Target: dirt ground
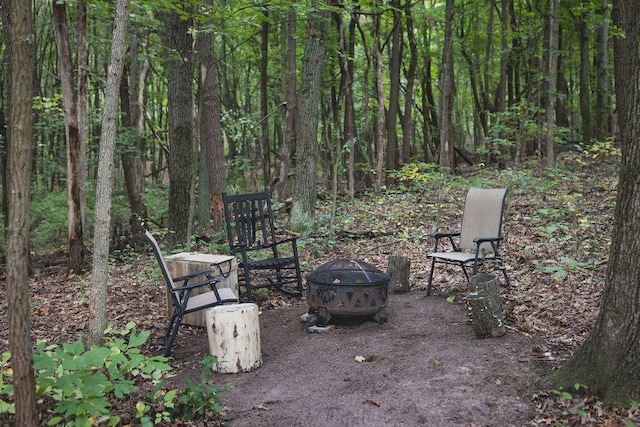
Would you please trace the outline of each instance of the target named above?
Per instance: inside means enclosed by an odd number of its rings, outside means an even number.
[[[366,318],[332,318],[335,328],[325,333],[310,333],[300,317],[309,309],[303,299],[281,308],[262,310],[260,320],[263,366],[250,372],[235,374],[216,374],[215,381],[220,384],[230,383],[234,387],[223,393],[223,426],[406,426],[415,425],[438,426],[496,426],[523,425],[536,416],[535,407],[531,397],[540,375],[550,369],[542,359],[536,357],[536,344],[524,335],[511,330],[501,338],[477,339],[469,322],[465,303],[449,302],[442,296],[426,296],[424,291],[414,290],[404,294],[390,293],[388,303],[388,320],[383,326]],[[201,334],[201,340],[179,336],[172,355],[177,360],[197,360],[208,353],[206,332],[193,330],[193,334]],[[356,356],[362,356],[365,360],[357,363]]]

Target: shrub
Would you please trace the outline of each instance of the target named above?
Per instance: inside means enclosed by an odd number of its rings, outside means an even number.
[[[129,417],[138,419],[141,425],[146,426],[182,419],[191,420],[204,416],[207,411],[219,411],[217,400],[219,396],[218,388],[211,384],[205,379],[200,383],[188,383],[184,391],[167,389],[165,380],[174,375],[172,367],[167,363],[168,358],[161,356],[144,356],[139,348],[149,338],[149,332],[136,332],[135,324],[129,323],[124,330],[119,331],[110,326],[105,333],[105,346],[92,346],[87,350],[82,342],[47,345],[46,341],[38,341],[34,354],[34,367],[38,402],[43,413],[42,418],[49,425],[80,426],[104,425],[115,426],[124,421],[111,410],[115,405],[126,406],[133,398],[140,398],[130,412]],[[5,417],[15,413],[13,398],[14,391],[11,382],[10,356],[8,350],[0,356],[0,416]],[[210,371],[213,362],[206,360]]]

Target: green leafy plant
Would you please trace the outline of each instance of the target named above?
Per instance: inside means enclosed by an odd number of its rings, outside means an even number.
[[[212,368],[218,361],[217,357],[213,356],[208,356],[199,362],[204,370],[200,381],[198,382],[187,380],[184,388],[177,396],[177,402],[175,413],[176,417],[184,421],[190,421],[206,417],[206,413],[212,413],[219,412],[221,408],[219,401],[221,388],[213,384],[212,379],[213,372]]]
[[[145,383],[151,383],[157,391],[163,384],[162,380],[171,375],[172,369],[167,363],[167,358],[160,356],[149,357],[142,354],[139,348],[149,338],[149,332],[136,332],[135,324],[129,323],[124,330],[119,331],[110,326],[105,333],[105,346],[94,345],[87,349],[81,341],[59,345],[38,341],[34,353],[34,367],[36,383],[36,393],[41,407],[50,414],[47,425],[88,426],[104,423],[109,426],[119,425],[121,418],[111,412],[113,402],[132,394]],[[0,385],[0,391],[3,398],[0,404],[0,413],[14,413],[14,408],[12,403],[13,387],[5,383],[3,379],[11,377],[11,370],[7,368],[11,356],[6,351],[2,356],[2,381]],[[4,396],[9,397],[5,402]]]
[[[581,262],[571,257],[564,257],[559,260],[546,260],[545,262],[537,264],[536,270],[539,272],[550,274],[552,279],[560,281],[566,278],[569,273],[573,273],[585,270],[589,270],[594,268],[594,260],[589,260],[585,262]]]
[[[12,396],[14,391],[13,386],[10,382],[4,382],[12,378],[12,371],[9,363],[10,357],[9,351],[4,351],[0,356],[0,414],[15,414],[15,404],[7,400],[4,400],[4,396]]]
[[[202,360],[203,374],[200,382],[187,381],[183,390],[167,389],[165,380],[173,375],[173,369],[167,362],[167,358],[162,356],[144,356],[138,348],[148,340],[149,332],[137,332],[134,323],[129,323],[124,330],[117,330],[110,325],[105,333],[105,345],[86,348],[82,342],[49,345],[44,341],[38,341],[34,354],[36,389],[40,407],[49,414],[45,424],[69,426],[120,425],[123,421],[120,416],[112,413],[112,408],[116,402],[130,400],[132,396],[143,392],[144,398],[138,401],[132,411],[131,417],[137,419],[143,427],[182,421],[193,421],[220,410],[219,399],[221,389],[212,383],[212,365],[218,361],[214,355]],[[11,383],[10,353],[6,351],[0,355],[0,415],[10,415],[16,413],[13,398],[14,389]]]

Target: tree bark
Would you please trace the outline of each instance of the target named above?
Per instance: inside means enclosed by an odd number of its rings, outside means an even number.
[[[409,281],[411,260],[403,256],[395,256],[393,255],[388,257],[388,266],[387,271],[391,277],[389,284],[388,290],[398,293],[404,293],[409,291]]]
[[[282,144],[282,153],[280,158],[279,173],[277,192],[279,200],[283,201],[287,199],[291,192],[289,186],[289,173],[292,153],[295,146],[297,124],[298,120],[297,100],[296,93],[297,89],[296,80],[296,40],[295,35],[297,24],[296,14],[292,9],[289,13],[287,18],[286,25],[283,25],[283,43],[286,47],[283,57],[283,63],[287,65],[283,67],[283,91],[286,100],[284,108],[284,123],[285,129]]]
[[[374,59],[376,75],[376,94],[378,106],[377,117],[377,122],[375,138],[375,151],[376,159],[375,170],[376,174],[375,187],[376,192],[380,191],[384,182],[384,145],[385,123],[385,109],[384,86],[383,68],[382,49],[382,45],[380,39],[380,14],[374,15]]]
[[[8,31],[9,38],[7,42],[9,56],[9,117],[7,133],[8,137],[8,218],[6,260],[6,271],[9,335],[9,340],[16,412],[15,417],[16,425],[30,427],[39,425],[37,413],[36,390],[33,368],[32,342],[30,332],[29,279],[29,252],[30,230],[29,211],[31,194],[30,189],[32,160],[33,106],[34,84],[32,72],[24,72],[34,69],[34,43],[32,2],[28,0],[2,1],[3,17],[3,24]]]
[[[594,136],[601,141],[605,140],[610,134],[612,129],[611,120],[612,115],[610,95],[609,63],[608,42],[609,36],[608,34],[609,22],[608,10],[609,0],[600,0],[600,6],[599,12],[601,20],[596,31],[596,51],[595,60],[596,82],[596,96]]]
[[[111,56],[105,89],[105,97],[101,130],[100,147],[96,191],[93,261],[91,281],[89,292],[89,330],[88,343],[93,344],[99,343],[102,339],[107,323],[107,297],[108,275],[109,241],[109,232],[111,216],[111,199],[113,187],[114,161],[118,119],[118,107],[120,84],[123,72],[126,49],[126,36],[129,13],[129,0],[117,0],[112,37]]]
[[[640,52],[637,47],[640,42],[640,4],[635,0],[614,0],[613,22],[626,36],[614,39],[616,92],[622,157],[613,228],[613,234],[600,311],[595,325],[588,337],[572,358],[544,380],[544,385],[550,388],[569,388],[578,383],[588,386],[590,391],[598,395],[605,403],[625,405],[640,399],[640,303],[640,270],[637,265],[640,248],[640,143],[640,116],[637,112],[640,107]]]
[[[190,26],[190,20],[184,20],[177,12],[173,11],[162,15],[161,20],[165,23],[166,27],[162,34],[163,45],[167,50],[165,63],[168,88],[167,98],[169,146],[169,174],[170,178],[169,191],[169,203],[168,223],[170,232],[168,242],[170,248],[186,244],[189,238],[190,220],[192,215],[191,196],[194,171],[193,164],[195,160],[193,130],[193,77],[192,38],[189,32]]]
[[[81,188],[85,185],[81,180],[81,143],[73,81],[71,51],[69,41],[66,7],[66,3],[53,2],[53,19],[55,26],[58,56],[58,62],[63,99],[65,119],[65,130],[67,142],[67,190],[69,254],[68,271],[77,272],[84,270],[84,250],[82,220],[82,211]]]
[[[585,16],[576,17],[577,22],[576,24],[580,40],[580,69],[579,74],[580,78],[579,85],[580,111],[582,126],[582,138],[583,144],[589,144],[592,137],[592,125],[590,102],[591,104],[590,89],[590,78],[589,74],[590,64],[589,33],[586,13]],[[587,8],[588,4],[588,0],[583,0],[584,7]]]
[[[478,274],[470,278],[470,282],[473,291],[466,296],[466,300],[473,329],[477,338],[486,338],[491,337],[496,338],[504,335],[506,330],[503,318],[502,307],[498,282],[495,276],[487,274]]]
[[[269,102],[268,91],[269,75],[268,77],[269,49],[269,33],[270,29],[268,8],[264,7],[263,12],[264,18],[261,24],[260,68],[260,127],[261,131],[260,136],[260,146],[262,150],[262,175],[263,187],[268,186],[271,178],[271,152],[269,132],[269,113],[268,108]]]
[[[413,111],[415,103],[414,94],[414,88],[418,57],[418,51],[414,31],[415,31],[413,18],[411,8],[413,3],[407,2],[404,7],[407,31],[407,37],[410,51],[409,64],[406,74],[406,85],[404,107],[404,113],[402,119],[402,127],[403,131],[402,140],[401,160],[403,164],[410,163],[412,151],[411,144],[414,137],[415,131],[413,120]]]
[[[389,98],[386,125],[387,142],[386,157],[386,170],[397,170],[399,165],[398,147],[397,124],[400,90],[400,80],[402,56],[402,21],[400,12],[401,8],[399,0],[393,0],[391,4],[393,11],[393,27],[391,37],[391,47],[389,67]]]
[[[131,138],[129,140],[131,146],[124,150],[121,156],[122,167],[128,198],[131,214],[129,221],[132,236],[134,241],[142,239],[143,222],[146,217],[146,210],[144,206],[142,198],[143,184],[143,173],[138,146],[139,137],[136,118],[137,110],[133,102],[131,102],[131,95],[136,93],[136,85],[132,88],[128,85],[129,81],[136,82],[137,76],[133,71],[135,68],[130,67],[131,72],[127,79],[127,68],[124,69],[120,87],[120,95],[122,115],[122,124],[130,133]],[[135,47],[131,46],[131,56],[133,56],[132,62],[137,60]]]
[[[318,152],[317,130],[318,122],[318,107],[327,33],[327,17],[325,11],[314,9],[307,21],[307,36],[304,54],[300,92],[298,97],[300,110],[299,131],[297,135],[297,157],[294,194],[290,219],[290,225],[295,229],[303,229],[313,220],[316,197],[316,164]],[[312,7],[317,7],[317,1],[312,1]]]
[[[215,65],[215,42],[212,34],[202,32],[199,51],[201,56],[200,61],[200,128],[201,150],[205,156],[206,165],[208,190],[210,199],[209,204],[211,224],[214,231],[222,231],[225,227],[224,223],[222,195],[226,187],[224,172],[224,166],[225,162],[223,146],[224,145],[221,120],[221,103],[218,88],[217,71]]]
[[[453,56],[453,38],[452,23],[454,15],[454,0],[446,0],[444,46],[443,50],[442,71],[441,119],[440,150],[440,155],[439,164],[442,168],[455,169],[455,135],[453,125],[453,103],[455,90],[454,85]]]
[[[551,168],[555,166],[555,144],[554,140],[556,121],[556,95],[558,72],[559,22],[560,0],[549,0],[549,37],[547,86],[545,123],[546,121],[546,147],[547,167]]]

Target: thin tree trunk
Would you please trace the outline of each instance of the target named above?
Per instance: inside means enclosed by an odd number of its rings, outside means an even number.
[[[223,147],[223,140],[221,118],[221,102],[218,87],[218,77],[216,68],[215,45],[213,34],[206,33],[199,36],[203,39],[199,42],[201,47],[200,72],[201,91],[200,96],[200,128],[201,148],[206,156],[206,165],[210,198],[210,214],[211,224],[214,231],[222,231],[225,227],[224,223],[222,195],[226,188],[224,169],[225,161]]]
[[[345,94],[345,108],[344,127],[345,125],[344,136],[349,148],[348,175],[348,187],[349,197],[353,198],[355,194],[355,174],[356,148],[360,144],[356,144],[357,138],[357,131],[355,114],[354,110],[353,81],[355,49],[355,33],[358,15],[353,13],[350,16],[348,36],[347,51],[348,56],[344,65],[346,73]]]
[[[17,426],[34,427],[39,426],[36,398],[36,388],[33,369],[32,341],[30,334],[29,275],[29,257],[30,225],[29,217],[32,158],[33,109],[34,82],[32,74],[24,70],[34,70],[34,44],[32,4],[30,0],[2,1],[3,24],[9,37],[6,41],[9,64],[9,117],[7,133],[8,137],[8,218],[6,260],[6,271],[9,335],[15,404],[15,420]]]
[[[374,15],[374,59],[376,74],[376,93],[378,105],[377,120],[375,143],[376,164],[375,169],[376,173],[375,188],[376,193],[380,191],[385,180],[383,166],[384,168],[384,142],[385,120],[385,107],[384,86],[383,71],[382,48],[380,40],[380,15]]]
[[[601,141],[607,138],[610,134],[612,130],[611,120],[612,114],[611,108],[609,76],[608,31],[609,26],[608,11],[609,0],[601,0],[599,12],[601,16],[601,23],[598,25],[596,33],[596,53],[595,57],[596,79],[596,91],[595,124],[594,129],[596,138]]]
[[[580,108],[582,127],[582,139],[584,144],[589,144],[592,138],[592,125],[590,102],[591,102],[590,91],[590,81],[589,70],[590,66],[589,43],[589,36],[588,25],[586,21],[586,16],[581,16],[577,18],[578,33],[580,38],[580,74],[579,90]],[[588,0],[583,0],[583,4],[586,9]]]
[[[270,28],[269,21],[268,8],[263,8],[263,12],[264,18],[261,24],[260,73],[260,122],[261,134],[260,134],[262,153],[263,155],[262,164],[263,186],[267,186],[271,178],[271,153],[269,133],[268,90],[268,72],[269,34]]]
[[[107,297],[108,275],[109,241],[109,229],[111,217],[111,199],[113,187],[114,160],[118,119],[118,106],[120,82],[123,72],[126,49],[126,36],[129,13],[129,0],[117,0],[112,37],[111,56],[105,88],[105,97],[101,130],[100,148],[96,189],[95,224],[92,273],[89,294],[89,328],[88,342],[92,345],[101,341],[107,324]]]
[[[412,4],[408,2],[404,6],[407,31],[407,35],[410,51],[409,66],[406,75],[406,84],[404,108],[404,114],[402,120],[402,130],[403,128],[401,159],[403,164],[409,163],[411,156],[411,143],[414,132],[413,115],[414,101],[414,92],[415,78],[417,66],[418,55],[417,44],[415,39],[413,18],[411,10]]]
[[[547,167],[551,168],[555,166],[555,144],[554,140],[556,121],[555,117],[556,95],[558,68],[559,25],[560,0],[549,0],[549,5],[550,9],[549,18],[550,25],[549,30],[548,69],[548,73],[545,120],[546,124],[546,145]]]
[[[125,68],[120,86],[120,93],[122,116],[122,125],[128,129],[132,137],[130,140],[131,147],[123,151],[121,158],[122,166],[131,214],[129,221],[132,236],[136,239],[141,239],[142,235],[142,224],[146,216],[146,210],[143,204],[142,197],[142,172],[139,167],[140,163],[139,153],[137,149],[138,141],[138,135],[135,116],[136,107],[131,101],[130,95],[135,92],[128,86],[128,81],[136,82],[136,77],[132,72],[127,79],[127,69]],[[135,49],[132,49],[131,55],[135,57]],[[136,62],[137,58],[132,60]]]
[[[81,230],[86,229],[86,195],[84,182],[86,183],[88,171],[87,162],[87,119],[88,97],[87,77],[89,65],[88,62],[88,52],[86,40],[87,14],[86,5],[84,0],[78,0],[78,38],[77,57],[78,61],[77,68],[78,93],[77,98],[77,107],[79,136],[80,142],[78,157],[78,169],[80,184],[79,191],[81,223]]]
[[[84,266],[84,251],[82,221],[82,211],[81,188],[85,185],[81,181],[81,142],[73,80],[71,53],[69,42],[66,8],[66,3],[53,2],[53,15],[57,44],[59,69],[65,116],[65,130],[67,142],[67,191],[69,256],[68,271],[73,272],[83,271]]]
[[[453,38],[452,23],[454,15],[454,0],[446,0],[445,13],[446,16],[442,68],[442,82],[441,109],[440,159],[439,164],[442,168],[455,169],[455,137],[453,125],[453,107],[454,91],[453,50]]]
[[[400,75],[402,56],[402,21],[400,11],[401,8],[399,0],[393,0],[391,5],[393,10],[393,28],[391,36],[391,51],[389,67],[389,100],[386,125],[387,145],[386,170],[397,170],[399,165],[398,156],[398,146],[397,123],[400,89]]]
[[[298,111],[296,93],[297,89],[296,82],[296,41],[295,34],[297,23],[296,15],[292,8],[288,15],[286,25],[283,24],[285,36],[283,42],[286,47],[286,53],[283,58],[286,65],[283,69],[283,92],[286,98],[284,113],[285,130],[282,145],[282,151],[279,170],[278,196],[281,201],[287,200],[290,193],[288,177],[292,152],[295,144]]]

